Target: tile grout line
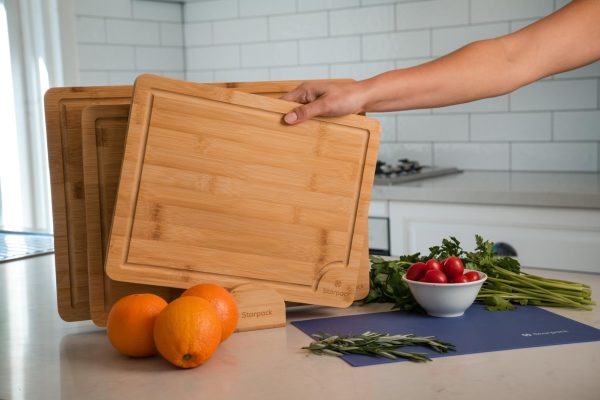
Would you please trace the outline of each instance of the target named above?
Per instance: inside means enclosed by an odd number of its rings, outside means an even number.
[[[185,4],[181,2],[180,6],[181,26],[181,30],[183,51],[183,72],[184,80],[188,80],[188,67],[186,38],[185,21]],[[212,32],[211,35],[212,37]]]
[[[600,142],[598,142],[597,145],[597,171],[600,172]]]

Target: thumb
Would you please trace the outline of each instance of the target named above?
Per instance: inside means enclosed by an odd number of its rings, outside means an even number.
[[[318,99],[313,102],[300,106],[287,113],[283,118],[285,122],[289,125],[295,125],[303,122],[313,117],[323,115],[326,109],[324,101],[322,99]]]

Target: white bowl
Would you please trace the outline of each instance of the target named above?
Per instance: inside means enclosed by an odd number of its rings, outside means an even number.
[[[408,284],[409,288],[415,299],[425,310],[429,315],[437,317],[455,317],[462,316],[475,300],[478,293],[487,277],[485,273],[477,271],[481,279],[476,281],[464,283],[429,283],[410,280],[406,279],[406,273],[401,278]],[[465,269],[465,273],[471,271]]]

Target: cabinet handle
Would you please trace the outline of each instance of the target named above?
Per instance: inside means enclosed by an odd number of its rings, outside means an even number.
[[[493,252],[499,256],[503,257],[506,256],[512,257],[516,257],[518,256],[516,251],[513,246],[507,243],[502,242],[498,242],[493,245]]]

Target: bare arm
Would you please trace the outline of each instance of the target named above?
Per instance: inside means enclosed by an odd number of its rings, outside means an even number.
[[[412,68],[390,71],[366,80],[353,83],[307,83],[285,95],[283,99],[305,103],[287,115],[284,120],[289,123],[298,123],[318,115],[335,116],[359,112],[380,112],[446,106],[504,94],[549,75],[580,67],[600,59],[600,0],[576,0],[556,12],[517,32],[498,38],[474,42],[456,51],[438,59]]]

